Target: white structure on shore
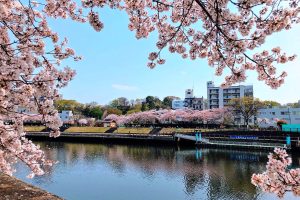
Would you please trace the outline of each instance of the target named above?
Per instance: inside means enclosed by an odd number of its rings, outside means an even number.
[[[73,120],[73,114],[71,110],[63,110],[60,114],[59,112],[60,119],[64,122],[68,121]]]
[[[300,108],[279,107],[278,107],[274,107],[272,108],[268,108],[260,109],[257,114],[257,119],[259,119],[258,124],[260,127],[265,128],[273,126],[277,127],[276,122],[278,120],[284,120],[289,124],[300,124]]]
[[[179,109],[184,109],[185,108],[185,104],[184,100],[182,100],[174,99],[172,102],[172,109],[176,109],[174,110]]]
[[[207,84],[207,93],[208,105],[208,109],[217,108],[222,108],[227,105],[230,100],[234,98],[240,98],[246,96],[254,97],[253,96],[253,85],[246,85],[232,86],[228,88],[224,88],[218,87],[215,86],[213,81],[208,81]]]

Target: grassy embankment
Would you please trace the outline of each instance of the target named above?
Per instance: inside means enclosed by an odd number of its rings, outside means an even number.
[[[24,129],[25,132],[41,132],[45,129],[47,128],[44,126],[25,126]]]
[[[152,129],[153,128],[129,128],[121,127],[119,128],[112,133],[123,134],[149,134]]]
[[[104,133],[111,128],[105,127],[71,127],[67,129],[63,132],[70,133]]]

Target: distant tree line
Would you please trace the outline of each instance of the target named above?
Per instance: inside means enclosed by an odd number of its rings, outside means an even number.
[[[175,99],[180,99],[179,97],[171,96],[164,97],[162,101],[158,97],[152,96],[148,96],[144,99],[129,100],[125,97],[121,97],[114,99],[107,105],[99,105],[98,103],[94,102],[89,103],[85,104],[78,102],[75,100],[69,100],[63,99],[55,101],[55,105],[56,109],[60,112],[63,110],[71,110],[77,119],[84,117],[88,117],[98,119],[104,119],[107,115],[111,114],[122,115],[135,113],[143,111],[165,109],[171,109],[172,105],[172,101]]]
[[[181,98],[174,96],[167,96],[162,99],[154,96],[147,96],[146,98],[140,99],[130,100],[124,97],[121,97],[114,99],[106,105],[100,105],[95,102],[88,103],[86,104],[80,103],[75,100],[68,100],[64,99],[55,101],[55,105],[56,109],[60,112],[63,110],[70,110],[75,114],[75,119],[79,119],[83,117],[94,118],[97,120],[104,119],[108,115],[112,114],[119,115],[123,115],[136,113],[150,110],[171,109],[172,107],[172,100]],[[239,114],[244,113],[243,115],[246,121],[252,116],[257,114],[257,109],[262,108],[290,106],[288,107],[296,108],[300,107],[299,103],[290,103],[282,105],[278,102],[269,100],[261,101],[257,99],[254,101],[253,101],[246,98],[242,99],[234,99],[228,104],[234,108],[234,110],[239,110]]]

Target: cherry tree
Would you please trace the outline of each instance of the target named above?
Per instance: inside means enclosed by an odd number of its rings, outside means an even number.
[[[80,119],[79,119],[77,123],[81,126],[87,126],[88,124],[88,119],[82,118]]]
[[[53,105],[53,101],[59,97],[58,89],[65,86],[73,77],[75,72],[68,67],[60,68],[60,62],[66,59],[71,58],[75,60],[79,60],[72,49],[67,46],[67,39],[60,40],[58,35],[49,28],[47,20],[47,17],[65,17],[66,15],[73,16],[74,20],[80,21],[80,19],[71,9],[71,3],[66,3],[56,8],[53,8],[50,1],[43,5],[43,10],[36,7],[41,4],[29,0],[26,6],[23,1],[14,0],[6,1],[0,0],[0,61],[1,65],[0,74],[0,171],[10,175],[14,172],[12,164],[18,160],[20,160],[27,164],[32,171],[28,176],[42,175],[44,172],[42,168],[47,165],[52,165],[52,162],[46,159],[43,151],[36,145],[24,137],[23,120],[28,119],[28,114],[18,111],[18,108],[25,108],[31,113],[36,113],[40,115],[42,121],[47,127],[51,129],[50,136],[55,137],[59,136],[59,128],[62,124],[58,114]],[[8,121],[12,123],[5,123]]]
[[[132,114],[117,116],[119,115],[108,115],[104,120],[112,120],[116,121],[118,125],[131,124],[141,124],[139,125],[145,124],[166,123],[173,122],[175,123],[180,121],[190,122],[192,121],[200,123],[206,122],[211,123],[222,123],[223,116],[228,112],[227,109],[220,109],[202,110],[204,111],[188,109],[170,110],[164,110],[152,110],[143,112],[133,113]]]
[[[277,194],[278,197],[283,197],[286,192],[291,191],[295,195],[300,196],[300,168],[294,169],[286,169],[291,165],[292,161],[285,150],[277,148],[275,148],[274,152],[268,155],[269,160],[266,166],[267,170],[261,174],[253,174],[252,178],[252,182],[255,186],[259,186],[263,191]]]
[[[109,120],[114,121],[118,124],[121,125],[119,124],[123,124],[122,119],[121,121],[122,117],[115,114],[110,114],[104,118],[106,119],[104,120]]]
[[[259,127],[266,128],[272,127],[276,127],[277,126],[276,122],[277,124],[277,120],[275,119],[261,118],[257,118],[257,120]]]
[[[28,123],[32,122],[36,122],[41,123],[43,119],[43,116],[41,115],[33,114],[29,114],[24,116],[23,117],[23,122]]]
[[[216,68],[216,75],[221,75],[226,67],[230,71],[222,85],[226,86],[246,80],[246,70],[256,70],[258,74],[258,79],[264,81],[272,88],[277,88],[283,83],[287,72],[276,73],[276,65],[281,64],[294,60],[295,55],[287,55],[278,47],[265,50],[260,50],[261,45],[265,43],[267,37],[282,30],[289,29],[299,22],[299,2],[295,0],[204,0],[137,0],[133,1],[123,0],[82,0],[81,4],[77,5],[75,0],[0,0],[0,60],[1,64],[0,79],[0,171],[11,175],[14,171],[12,164],[18,159],[28,165],[32,171],[31,176],[44,174],[42,169],[44,165],[51,165],[40,148],[24,137],[23,124],[23,117],[27,114],[18,112],[18,107],[23,107],[42,116],[42,122],[51,129],[50,136],[55,137],[59,136],[59,128],[62,124],[59,118],[58,112],[54,109],[53,101],[59,98],[59,89],[65,86],[74,77],[75,72],[69,68],[61,66],[64,60],[68,59],[81,60],[69,46],[67,39],[61,39],[48,25],[48,18],[63,19],[69,18],[78,22],[88,22],[96,31],[100,31],[104,26],[100,19],[101,8],[106,7],[125,11],[129,18],[128,29],[136,32],[136,39],[146,38],[154,31],[158,32],[157,51],[149,54],[149,67],[153,68],[158,64],[165,64],[162,53],[166,48],[169,52],[178,54],[185,58],[196,59],[205,58],[210,66]],[[187,113],[183,118],[187,120],[192,117]],[[152,115],[152,121],[156,115]],[[134,117],[143,117],[138,115]]]

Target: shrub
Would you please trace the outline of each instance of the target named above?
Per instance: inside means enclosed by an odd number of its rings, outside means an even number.
[[[285,124],[287,124],[287,121],[283,120],[278,120],[277,122],[277,126],[281,129],[282,129],[282,125]]]

